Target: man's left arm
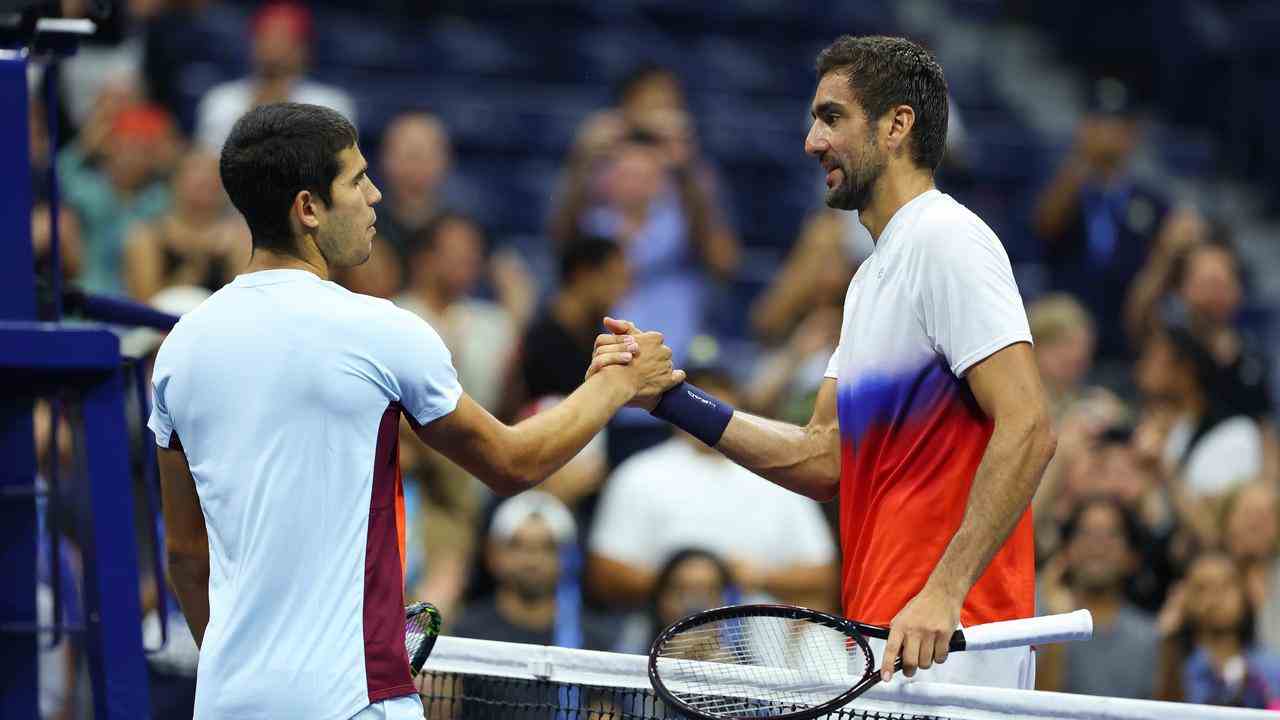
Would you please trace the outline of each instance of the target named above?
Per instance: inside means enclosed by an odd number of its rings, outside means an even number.
[[[162,506],[165,536],[168,580],[176,595],[197,646],[201,647],[209,616],[208,585],[210,566],[207,531],[196,488],[184,451],[174,434],[170,440],[170,447],[157,447],[162,493]]]
[[[1057,446],[1031,345],[1021,341],[1004,348],[970,368],[965,377],[980,407],[994,422],[993,432],[972,484],[963,520],[922,590],[894,617],[882,664],[882,674],[887,679],[900,652],[906,676],[946,659],[949,640],[957,626],[965,597],[1028,508],[1043,473]]]

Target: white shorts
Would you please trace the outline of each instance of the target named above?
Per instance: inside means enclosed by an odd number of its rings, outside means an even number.
[[[418,695],[414,694],[387,700],[369,705],[352,717],[351,720],[424,720],[424,710]]]
[[[994,650],[949,653],[945,664],[936,664],[926,670],[917,670],[913,678],[907,678],[900,672],[895,674],[889,685],[907,682],[936,682],[1019,689],[1034,689],[1035,675],[1035,655],[1030,647],[1014,647]],[[885,641],[874,638],[867,639],[876,659],[877,672],[883,659]]]

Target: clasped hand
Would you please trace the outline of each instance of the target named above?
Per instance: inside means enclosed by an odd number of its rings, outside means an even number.
[[[685,380],[685,371],[673,369],[672,350],[663,343],[661,332],[641,332],[632,322],[605,317],[605,326],[610,332],[599,335],[596,339],[592,359],[585,376],[584,380],[602,371],[624,374],[635,394],[628,405],[653,410],[663,392]]]

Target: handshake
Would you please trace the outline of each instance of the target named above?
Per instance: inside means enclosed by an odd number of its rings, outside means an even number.
[[[606,317],[604,321],[608,333],[597,335],[591,362],[587,370],[584,381],[601,372],[615,382],[624,383],[633,396],[627,405],[652,411],[664,392],[684,381],[685,373],[672,367],[672,349],[664,344],[661,332],[642,332],[630,322]]]

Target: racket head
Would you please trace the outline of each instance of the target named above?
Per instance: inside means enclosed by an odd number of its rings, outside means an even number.
[[[406,649],[412,676],[416,677],[421,671],[439,635],[442,619],[442,615],[434,605],[424,602],[416,602],[406,606],[405,637]]]
[[[724,720],[747,717],[780,720],[807,720],[825,715],[855,699],[879,680],[875,658],[858,623],[812,609],[780,604],[759,604],[723,607],[701,612],[677,621],[659,634],[650,648],[648,671],[652,688],[663,701],[686,716],[700,720]]]

